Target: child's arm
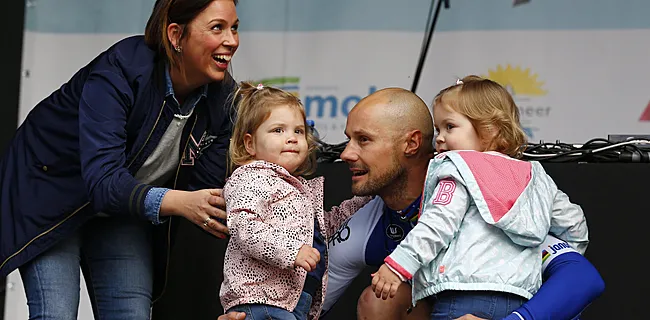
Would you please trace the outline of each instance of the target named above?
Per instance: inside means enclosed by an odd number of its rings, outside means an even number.
[[[278,209],[273,207],[273,199],[283,196],[277,193],[276,182],[270,177],[258,176],[245,183],[240,183],[238,187],[225,193],[228,221],[231,237],[229,241],[235,243],[244,255],[263,261],[280,268],[293,268],[298,252],[304,243],[300,228],[291,227],[283,224],[274,211]],[[297,214],[292,212],[287,214]]]
[[[567,242],[580,253],[584,254],[588,244],[588,230],[585,216],[580,206],[575,204],[571,203],[567,195],[558,189],[554,199],[550,233]]]
[[[337,231],[341,224],[347,219],[368,203],[368,202],[374,198],[369,196],[362,197],[356,196],[351,199],[343,201],[339,206],[335,206],[331,208],[328,212],[325,212],[324,216],[326,223],[326,237],[328,238]]]
[[[439,181],[433,192],[427,190],[426,183],[425,187],[420,217],[417,224],[384,262],[406,279],[411,279],[414,273],[423,266],[431,262],[441,250],[447,247],[456,235],[470,204],[468,191],[461,181],[453,178],[447,178]]]
[[[574,250],[561,245],[560,241],[549,235],[550,240],[560,244],[554,253],[548,252],[544,254],[550,255],[544,260],[543,275],[545,281],[539,291],[527,302],[506,318],[504,320],[555,320],[572,319],[581,312],[603,292],[605,287],[604,281],[594,266],[585,258]],[[548,249],[548,240],[540,247]]]

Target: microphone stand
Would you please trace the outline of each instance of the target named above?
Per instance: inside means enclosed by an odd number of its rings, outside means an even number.
[[[428,26],[429,28],[425,34],[425,38],[423,42],[419,59],[411,90],[414,94],[416,91],[427,54],[433,33],[438,19],[442,4],[444,3],[446,9],[450,9],[449,0],[438,0],[431,24]],[[431,16],[428,16],[427,25],[430,20]],[[433,8],[433,0],[431,8]]]

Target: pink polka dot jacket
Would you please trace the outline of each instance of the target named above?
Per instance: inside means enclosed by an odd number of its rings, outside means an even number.
[[[369,197],[354,197],[325,213],[323,206],[323,188],[324,178],[320,177],[309,180],[293,176],[281,166],[263,161],[255,161],[236,169],[224,185],[224,196],[226,201],[227,223],[231,234],[224,261],[224,280],[221,286],[220,295],[221,302],[225,310],[241,304],[265,304],[279,307],[291,311],[295,309],[304,284],[307,272],[303,269],[293,266],[299,250],[303,245],[312,245],[314,232],[314,216],[318,219],[321,234],[328,239],[346,219],[372,199]],[[326,291],[327,269],[320,289],[314,297],[309,319],[318,319]],[[327,254],[323,258],[327,264]]]

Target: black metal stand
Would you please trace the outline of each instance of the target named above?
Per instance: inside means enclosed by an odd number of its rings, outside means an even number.
[[[428,29],[425,34],[415,75],[411,90],[414,94],[418,85],[421,74],[427,54],[431,40],[438,18],[443,2],[446,9],[450,8],[449,0],[438,0],[433,17],[431,17],[431,11],[427,22]],[[434,1],[432,1],[431,9],[434,5]]]

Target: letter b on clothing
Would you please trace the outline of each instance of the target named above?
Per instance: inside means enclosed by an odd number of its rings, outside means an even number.
[[[456,182],[451,179],[446,179],[440,181],[437,186],[438,192],[433,200],[433,204],[443,205],[447,205],[451,203],[454,192],[456,188]]]

